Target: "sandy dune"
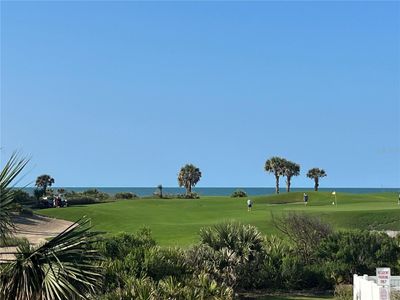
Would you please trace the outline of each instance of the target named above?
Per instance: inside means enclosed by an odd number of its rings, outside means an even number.
[[[16,229],[14,233],[15,237],[23,237],[27,239],[33,245],[38,245],[45,242],[47,238],[50,238],[55,236],[66,229],[74,223],[68,221],[50,218],[42,216],[36,215],[32,216],[15,216],[13,219],[14,224],[16,225]],[[16,251],[16,247],[0,247],[0,261],[12,260],[14,256],[12,253]]]

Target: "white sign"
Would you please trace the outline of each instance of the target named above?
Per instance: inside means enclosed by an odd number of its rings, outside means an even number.
[[[390,268],[376,268],[377,284],[380,286],[390,286]]]
[[[390,300],[390,295],[389,297],[390,291],[389,293],[389,288],[385,287],[380,287],[379,296],[379,300]]]

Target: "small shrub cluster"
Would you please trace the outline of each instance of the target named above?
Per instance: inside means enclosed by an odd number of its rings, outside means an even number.
[[[135,194],[130,192],[118,192],[120,193],[116,193],[114,196],[115,199],[132,199],[137,198],[139,197]]]
[[[68,202],[68,206],[79,205],[92,204],[104,202],[112,201],[112,199],[109,194],[100,191],[96,189],[91,189],[81,192],[74,192],[76,191],[66,192],[64,195]]]
[[[237,189],[239,190],[234,191],[231,196],[232,198],[236,198],[247,197],[247,193],[243,190]]]
[[[184,199],[198,199],[200,198],[199,194],[195,192],[191,192],[191,193],[182,194],[178,194],[173,198]]]
[[[334,292],[335,300],[352,300],[353,298],[353,289],[352,285],[344,285],[340,284],[342,285],[336,285],[335,288]]]
[[[22,190],[19,189],[14,191],[14,201],[19,204],[24,205],[31,205],[35,203],[36,201],[35,197],[32,196],[28,193]]]
[[[25,216],[33,216],[33,210],[29,208],[24,207],[23,206],[19,212],[20,215]]]

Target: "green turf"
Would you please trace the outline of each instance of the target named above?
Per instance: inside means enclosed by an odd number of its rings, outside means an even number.
[[[333,299],[333,297],[325,296],[327,297],[321,296],[268,296],[261,298],[257,298],[257,300],[322,300]]]
[[[337,196],[338,205],[332,205],[333,197],[330,193],[322,192],[309,192],[309,203],[306,207],[302,202],[302,193],[295,192],[278,195],[251,197],[255,203],[252,212],[247,211],[246,202],[247,198],[211,197],[204,197],[195,200],[173,199],[159,199],[123,200],[107,203],[47,209],[36,211],[41,214],[73,221],[83,216],[91,217],[95,229],[110,233],[127,232],[133,232],[144,226],[150,227],[157,242],[162,245],[173,245],[186,246],[198,241],[198,233],[200,228],[227,220],[236,220],[257,226],[263,233],[277,233],[272,222],[272,215],[277,216],[290,211],[306,212],[320,217],[339,229],[352,229],[356,228],[381,230],[385,229],[400,230],[400,207],[397,203],[398,194],[392,193],[368,194],[341,194]]]

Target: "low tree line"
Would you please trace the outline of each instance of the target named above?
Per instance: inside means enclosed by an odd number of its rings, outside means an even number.
[[[296,163],[281,157],[275,156],[268,159],[265,163],[264,167],[265,171],[271,173],[275,176],[276,184],[276,193],[279,194],[280,190],[279,182],[281,177],[286,177],[286,191],[290,193],[291,185],[291,181],[293,177],[300,175],[300,165]],[[186,198],[198,198],[198,196],[192,192],[192,188],[200,181],[202,174],[199,168],[192,164],[185,164],[180,170],[177,178],[179,187],[184,187],[186,190]],[[54,178],[47,174],[42,175],[37,177],[35,184],[36,188],[34,191],[34,195],[38,200],[49,192],[48,187],[51,187],[55,182]],[[314,190],[318,192],[319,182],[320,178],[327,176],[326,172],[322,169],[317,168],[313,168],[307,171],[306,176],[314,180]],[[157,186],[157,193],[161,199],[163,197],[163,187],[161,184]],[[58,191],[60,194],[66,191]]]

